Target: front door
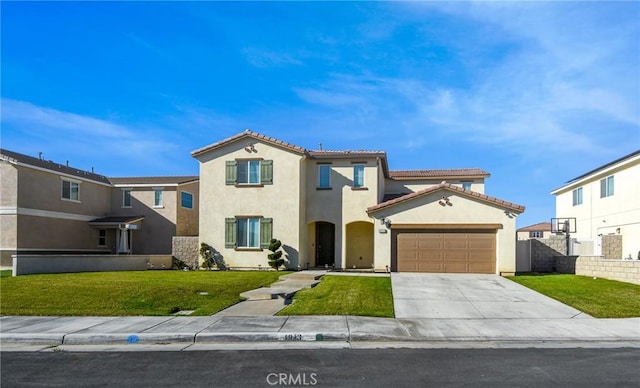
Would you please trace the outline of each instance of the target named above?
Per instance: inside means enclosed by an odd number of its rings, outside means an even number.
[[[335,225],[327,222],[318,222],[316,225],[316,266],[323,266],[327,265],[331,266],[334,264],[335,234]]]

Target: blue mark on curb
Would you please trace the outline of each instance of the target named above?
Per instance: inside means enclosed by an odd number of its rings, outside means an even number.
[[[130,343],[137,343],[139,341],[139,337],[136,335],[131,335],[127,338],[127,342]]]

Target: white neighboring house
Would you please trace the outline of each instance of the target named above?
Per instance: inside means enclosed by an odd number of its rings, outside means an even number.
[[[593,241],[593,255],[603,255],[603,237],[616,236],[621,236],[622,242],[621,250],[617,250],[621,257],[607,257],[620,259],[631,257],[635,259],[640,258],[640,149],[630,154],[595,169],[573,179],[551,192],[556,198],[556,217],[575,217],[577,232],[571,235],[581,241]]]

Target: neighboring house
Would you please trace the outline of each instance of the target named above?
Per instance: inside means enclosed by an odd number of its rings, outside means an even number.
[[[575,178],[551,192],[556,198],[556,218],[575,218],[577,231],[570,236],[580,241],[593,242],[593,252],[580,252],[585,254],[603,255],[607,258],[620,259],[629,257],[640,258],[640,149],[630,154],[599,167]]]
[[[124,178],[112,178],[34,157],[6,150],[0,150],[0,266],[11,266],[11,256],[18,253],[126,253],[171,254],[171,237],[178,234],[197,235],[198,177]],[[192,194],[191,203],[192,209],[188,210],[181,206],[179,192],[188,192]],[[123,189],[132,189],[127,195]]]
[[[551,231],[552,227],[550,222],[543,222],[517,229],[517,240],[540,239],[545,239],[552,235]]]
[[[490,175],[479,169],[419,170],[393,171],[388,168],[386,153],[381,151],[313,151],[247,130],[224,140],[191,152],[200,163],[200,241],[209,244],[221,254],[226,264],[231,267],[257,267],[266,265],[267,247],[272,236],[282,241],[289,269],[331,266],[341,269],[372,269],[380,271],[515,273],[515,218],[525,207],[484,195],[484,179]]]

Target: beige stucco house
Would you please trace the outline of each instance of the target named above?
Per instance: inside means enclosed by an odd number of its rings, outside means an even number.
[[[575,218],[576,232],[571,235],[580,242],[593,242],[582,245],[593,247],[592,252],[579,252],[584,255],[602,255],[612,259],[619,259],[631,257],[635,259],[640,258],[640,149],[577,177],[551,192],[556,198],[556,218]],[[620,246],[607,247],[605,243]]]
[[[394,171],[389,169],[385,151],[345,151],[309,150],[248,130],[197,150],[191,153],[200,163],[200,241],[213,246],[222,256],[228,267],[256,268],[266,266],[267,245],[272,237],[281,240],[288,260],[287,266],[292,269],[329,266],[341,269],[364,269],[380,271],[515,273],[515,217],[524,211],[524,207],[484,194],[484,179],[490,175],[479,169],[419,170]]]
[[[19,253],[43,254],[48,253],[62,254],[115,253],[170,254],[172,235],[198,235],[198,177],[111,178],[58,163],[6,150],[0,150],[0,266],[12,265],[12,255]]]
[[[542,222],[524,227],[517,229],[517,240],[540,239],[544,239],[549,238],[552,234],[552,224],[549,222]]]

